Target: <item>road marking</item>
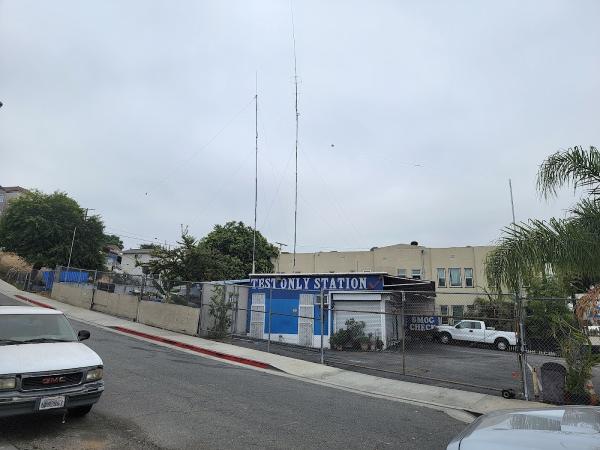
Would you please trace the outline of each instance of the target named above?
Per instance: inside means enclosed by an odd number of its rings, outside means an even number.
[[[18,299],[26,301],[40,307],[51,309],[57,309],[47,304],[34,300],[28,298],[18,294],[17,294],[14,296],[18,298]]]

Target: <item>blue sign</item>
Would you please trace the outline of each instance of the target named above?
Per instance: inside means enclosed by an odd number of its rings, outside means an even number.
[[[355,276],[335,276],[335,273],[330,276],[292,276],[252,278],[251,283],[252,289],[282,289],[304,291],[318,291],[323,290],[327,291],[334,290],[348,291],[359,290],[383,290],[383,277],[374,275],[368,276],[363,276],[359,275]]]
[[[410,315],[405,317],[405,324],[406,328],[410,331],[429,331],[434,329],[440,322],[439,317],[435,316],[424,316]]]

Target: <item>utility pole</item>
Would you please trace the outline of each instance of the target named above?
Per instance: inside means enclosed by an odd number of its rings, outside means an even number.
[[[77,226],[75,226],[73,233],[69,256],[68,260],[67,271],[68,272],[70,268],[71,260],[73,249]]]
[[[527,363],[525,343],[525,327],[524,323],[525,309],[523,299],[521,295],[521,281],[519,278],[518,283],[518,292],[515,293],[515,298],[518,316],[519,353],[518,353],[521,376],[521,385],[523,394],[526,401],[529,401],[529,392],[527,380]],[[511,203],[512,217],[512,222],[513,228],[516,228],[516,224],[512,183],[511,179],[509,177],[509,186]]]
[[[282,251],[282,247],[285,246],[287,246],[287,244],[279,242],[275,242],[275,244],[279,245],[279,252],[277,262],[277,272],[279,272],[280,267],[279,262],[280,264],[280,256]]]
[[[71,262],[75,238],[76,234],[77,226],[75,226],[74,229],[70,249],[67,267],[67,271],[69,270]],[[96,209],[92,208],[85,208],[84,221],[88,220],[87,219],[88,213],[89,211],[93,211]]]

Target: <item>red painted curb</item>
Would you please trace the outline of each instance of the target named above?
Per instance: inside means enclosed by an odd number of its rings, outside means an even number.
[[[262,362],[242,357],[235,356],[204,348],[157,336],[145,333],[119,326],[111,326],[110,328],[126,333],[175,346],[193,351],[199,353],[247,365],[264,369],[279,370],[269,364]]]
[[[34,300],[28,298],[18,294],[14,296],[22,300],[24,300],[33,304],[37,306],[50,309],[57,309],[47,304]]]

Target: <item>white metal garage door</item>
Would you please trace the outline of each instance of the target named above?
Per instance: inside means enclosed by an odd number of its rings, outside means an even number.
[[[373,333],[374,336],[380,337],[383,335],[382,324],[381,303],[378,301],[336,301],[334,308],[334,323],[335,331],[346,328],[345,322],[353,317],[357,321],[364,321],[366,325],[365,328],[365,334]]]

